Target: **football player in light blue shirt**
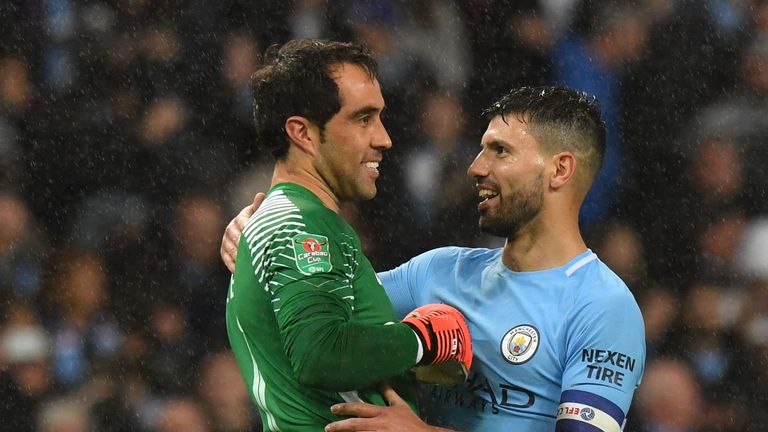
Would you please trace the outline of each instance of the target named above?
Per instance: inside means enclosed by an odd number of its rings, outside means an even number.
[[[639,309],[624,283],[589,250],[580,253],[563,265],[552,268],[530,271],[513,271],[503,263],[503,250],[448,247],[430,251],[389,272],[379,275],[397,311],[402,316],[418,305],[440,302],[453,305],[464,313],[472,336],[474,360],[470,376],[466,383],[455,388],[432,386],[427,391],[427,406],[423,408],[428,423],[466,431],[553,431],[557,421],[557,430],[596,431],[619,431],[642,373],[644,358],[644,337]]]
[[[599,169],[605,149],[605,130],[594,98],[561,87],[515,88],[485,111],[489,121],[479,153],[467,172],[475,181],[481,201],[478,206],[480,230],[507,239],[503,249],[441,248],[425,253],[379,276],[400,316],[418,306],[442,301],[464,312],[472,335],[474,362],[466,383],[455,387],[429,387],[423,413],[428,424],[417,418],[391,389],[385,389],[389,408],[352,402],[331,407],[335,413],[354,417],[330,424],[325,431],[446,431],[440,427],[463,431],[590,432],[621,432],[634,392],[641,380],[645,359],[644,328],[638,305],[625,284],[586,247],[578,227],[579,209]]]
[[[481,151],[468,170],[482,200],[478,206],[481,231],[507,238],[504,249],[442,248],[428,252],[379,277],[401,316],[419,305],[444,301],[465,313],[472,336],[475,360],[467,383],[454,388],[430,387],[424,412],[428,423],[465,431],[620,431],[644,369],[645,351],[643,320],[636,302],[626,285],[586,247],[578,228],[578,210],[599,169],[605,149],[605,131],[594,100],[569,89],[549,87],[515,89],[485,111],[490,122],[481,142]],[[326,430],[422,430],[410,424],[397,425],[405,416],[394,416],[386,427],[370,426],[386,413],[386,408],[372,412],[368,406],[348,405],[335,411],[367,418],[343,420]]]

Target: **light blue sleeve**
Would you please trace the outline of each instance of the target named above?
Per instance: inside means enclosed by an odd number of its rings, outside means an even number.
[[[641,380],[645,362],[645,340],[643,319],[636,301],[623,284],[621,288],[613,286],[596,299],[574,306],[567,331],[565,368],[563,378],[561,402],[558,412],[558,430],[567,423],[595,422],[602,418],[608,423],[614,424],[606,415],[613,419],[619,426],[623,423],[630,406],[634,392]],[[610,426],[599,430],[618,430]],[[587,413],[578,413],[586,409]]]
[[[426,293],[423,288],[428,280],[434,276],[431,269],[434,256],[438,253],[439,249],[426,252],[413,258],[392,270],[378,273],[379,279],[392,303],[396,315],[401,319],[408,313],[420,306],[426,304]]]

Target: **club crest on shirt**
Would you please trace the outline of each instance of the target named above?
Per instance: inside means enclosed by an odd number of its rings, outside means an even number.
[[[324,272],[329,272],[332,268],[328,238],[325,236],[314,234],[299,234],[293,237],[292,243],[297,267],[300,272],[307,275]]]
[[[513,364],[521,364],[527,362],[536,353],[540,340],[538,330],[531,325],[526,325],[515,326],[507,332],[503,338],[501,344],[501,353],[507,361]]]

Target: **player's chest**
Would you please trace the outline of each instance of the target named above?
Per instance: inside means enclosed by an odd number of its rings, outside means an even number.
[[[461,308],[467,318],[473,342],[476,370],[489,379],[497,382],[499,386],[551,386],[559,390],[565,362],[565,333],[568,302],[563,294],[567,288],[550,285],[539,290],[530,286],[504,290],[502,295],[477,295],[464,299],[467,306]],[[449,304],[460,299],[445,297],[445,302]]]

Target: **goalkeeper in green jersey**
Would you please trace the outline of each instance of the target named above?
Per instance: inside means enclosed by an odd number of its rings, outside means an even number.
[[[239,243],[235,271],[228,291],[226,317],[229,340],[266,431],[317,431],[338,418],[330,412],[330,406],[343,401],[360,400],[384,405],[376,386],[385,380],[412,403],[405,372],[415,366],[448,363],[459,365],[465,373],[472,360],[470,336],[461,313],[448,305],[429,305],[420,308],[398,324],[390,302],[362,250],[358,236],[338,214],[342,202],[374,198],[383,151],[391,147],[391,140],[380,119],[385,106],[376,75],[375,63],[365,49],[353,44],[303,39],[267,51],[264,67],[253,75],[254,117],[258,144],[270,147],[276,160],[271,187],[263,204],[247,223]]]

